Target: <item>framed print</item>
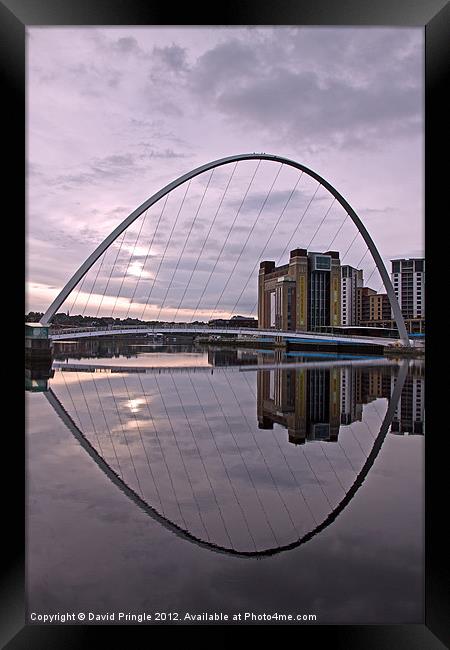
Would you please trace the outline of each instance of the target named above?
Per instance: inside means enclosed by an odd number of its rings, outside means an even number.
[[[6,561],[3,578],[2,642],[9,648],[85,645],[93,634],[159,626],[296,625],[313,641],[329,635],[339,647],[441,648],[448,644],[446,546],[441,525],[445,491],[441,431],[444,383],[437,377],[445,361],[436,335],[442,320],[444,250],[433,253],[443,213],[444,167],[435,162],[444,145],[443,75],[448,51],[448,5],[443,2],[382,4],[339,3],[226,6],[213,15],[190,6],[173,13],[161,5],[1,0],[1,55],[4,77],[9,209],[26,217],[14,219],[20,247],[25,241],[25,436],[8,434],[13,471],[6,494],[8,520]],[[425,243],[431,276],[425,282]]]

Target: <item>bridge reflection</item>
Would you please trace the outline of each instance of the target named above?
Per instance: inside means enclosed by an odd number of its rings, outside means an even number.
[[[264,556],[302,544],[333,521],[360,488],[394,420],[407,422],[398,405],[405,402],[404,379],[421,382],[421,370],[402,366],[347,365],[270,367],[261,358],[259,366],[182,369],[146,369],[144,373],[123,368],[56,366],[45,396],[94,461],[127,496],[154,518],[175,533],[208,548],[237,555]],[[253,353],[243,362],[254,363]],[[226,361],[219,353],[217,363]]]

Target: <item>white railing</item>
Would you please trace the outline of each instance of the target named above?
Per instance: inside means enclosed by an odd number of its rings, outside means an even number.
[[[63,340],[69,338],[76,338],[100,336],[106,336],[111,333],[124,335],[138,333],[156,334],[167,333],[184,333],[209,334],[213,333],[234,334],[255,337],[277,337],[310,340],[328,340],[332,342],[344,342],[360,344],[399,345],[399,339],[379,337],[357,336],[346,334],[316,333],[300,331],[284,331],[269,329],[238,328],[230,326],[217,326],[182,324],[176,325],[164,323],[157,326],[137,325],[130,326],[120,325],[105,327],[68,328],[63,330],[50,331],[49,336],[54,341]]]

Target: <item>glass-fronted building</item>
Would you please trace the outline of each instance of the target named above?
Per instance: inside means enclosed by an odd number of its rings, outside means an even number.
[[[336,250],[323,253],[313,252],[308,253],[306,249],[295,249],[290,252],[290,259],[288,264],[277,267],[273,261],[261,261],[258,282],[258,324],[260,328],[267,329],[271,328],[286,331],[313,331],[322,326],[341,325],[341,271],[339,254]]]

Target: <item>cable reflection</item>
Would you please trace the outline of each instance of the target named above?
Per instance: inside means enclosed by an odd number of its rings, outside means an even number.
[[[140,373],[103,369],[57,368],[44,395],[68,428],[95,462],[128,497],[154,519],[178,535],[209,549],[244,557],[263,557],[293,548],[305,542],[329,525],[347,505],[363,482],[379,451],[391,424],[401,415],[400,403],[406,404],[405,381],[414,381],[406,361],[397,366],[366,366],[263,368],[256,371],[234,372],[227,368],[215,368],[213,373],[178,369]]]

